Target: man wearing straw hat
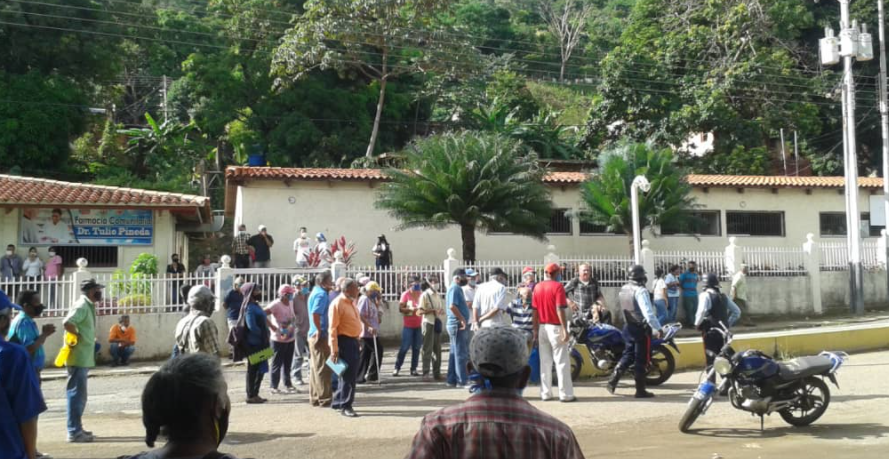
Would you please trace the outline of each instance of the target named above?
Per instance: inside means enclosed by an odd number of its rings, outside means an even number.
[[[383,349],[378,340],[382,312],[380,309],[382,290],[378,282],[370,281],[364,287],[364,292],[358,300],[359,315],[362,323],[360,364],[357,383],[362,384],[366,382],[374,382],[379,381],[380,369],[383,353]]]

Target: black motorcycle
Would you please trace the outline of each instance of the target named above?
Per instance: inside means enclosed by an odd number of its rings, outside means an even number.
[[[830,401],[830,391],[824,379],[828,379],[839,389],[835,373],[849,356],[843,352],[823,352],[819,355],[799,358],[784,362],[777,362],[771,357],[757,350],[748,350],[737,353],[731,348],[732,335],[722,323],[720,328],[711,329],[725,336],[725,344],[715,359],[713,365],[707,369],[705,377],[689,402],[688,407],[679,424],[680,432],[687,432],[698,417],[706,413],[713,401],[714,394],[727,395],[734,408],[760,416],[762,430],[765,416],[776,412],[788,423],[794,426],[807,426],[819,419],[827,409]],[[717,374],[723,378],[718,387],[709,380]]]

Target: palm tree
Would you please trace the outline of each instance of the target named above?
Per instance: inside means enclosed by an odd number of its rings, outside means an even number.
[[[582,220],[605,227],[607,232],[627,234],[631,247],[633,233],[630,197],[631,184],[637,175],[644,175],[652,185],[648,193],[639,193],[640,230],[650,227],[656,231],[661,227],[682,228],[695,220],[690,211],[696,207],[695,200],[690,196],[691,187],[685,180],[685,172],[674,163],[672,152],[668,149],[658,149],[649,144],[639,143],[625,143],[604,152],[599,156],[599,172],[582,185],[581,192],[585,207],[580,216]]]
[[[383,185],[376,206],[401,221],[399,229],[414,228],[427,228],[440,229],[453,225],[460,226],[464,260],[474,261],[476,257],[475,231],[511,232],[544,241],[552,210],[552,205],[549,191],[542,180],[547,171],[538,165],[536,154],[529,154],[520,142],[500,135],[468,132],[437,135],[416,141],[406,150],[404,169],[388,169],[386,173],[391,180]]]

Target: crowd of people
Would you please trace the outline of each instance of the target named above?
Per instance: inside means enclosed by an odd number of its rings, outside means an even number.
[[[711,272],[703,276],[704,290],[698,292],[699,275],[692,261],[683,272],[675,265],[666,273],[657,269],[652,291],[647,290],[647,274],[642,266],[633,266],[612,310],[589,264],[580,265],[577,278],[564,281],[560,264],[546,264],[539,281],[533,267],[524,268],[515,296],[509,293],[508,276],[501,268],[489,269],[484,283],[475,269],[455,269],[446,289],[438,276],[408,276],[397,309],[403,320],[402,340],[391,375],[400,377],[410,351],[410,366],[403,373],[476,393],[468,401],[425,416],[409,457],[464,457],[480,457],[479,442],[508,430],[514,434],[542,436],[533,444],[561,457],[583,457],[569,428],[532,407],[518,395],[527,385],[531,370],[529,354],[536,345],[540,362],[540,400],[576,401],[570,374],[569,323],[578,316],[594,323],[613,323],[613,312],[620,312],[627,348],[605,387],[614,394],[622,374],[633,369],[637,398],[653,397],[644,387],[652,337],[658,337],[664,324],[677,320],[679,298],[696,300],[682,301],[685,322],[702,330],[706,349],[721,348],[721,335],[709,332],[717,322],[732,326],[742,316],[738,303],[746,305],[746,266],[733,277],[730,295],[721,294],[719,277]],[[383,347],[378,334],[386,311],[381,285],[369,277],[333,279],[331,271],[323,271],[311,279],[298,276],[278,288],[274,300],[262,305],[263,286],[237,278],[222,301],[229,329],[228,343],[233,360],[246,360],[245,402],[258,405],[268,400],[261,396],[264,374],[269,373],[269,394],[289,394],[308,381],[309,403],[314,407],[329,407],[350,418],[359,416],[355,409],[358,385],[381,380]],[[207,285],[180,286],[189,309],[174,330],[173,358],[148,382],[143,399],[146,442],[150,447],[161,433],[190,419],[191,432],[169,436],[164,452],[214,450],[223,436],[231,407],[219,365],[222,349],[212,316],[217,298]],[[42,345],[57,329],[50,323],[38,329],[35,320],[44,309],[39,295],[31,289],[20,292],[17,306],[0,290],[0,364],[0,379],[5,393],[0,399],[0,446],[14,452],[14,459],[43,457],[36,450],[36,419],[45,408],[39,382],[46,355]],[[62,321],[68,353],[64,360],[68,375],[66,388],[68,441],[74,443],[92,442],[96,437],[83,426],[89,371],[96,365],[96,304],[102,301],[104,286],[91,279],[80,284],[81,294]],[[108,342],[113,365],[127,365],[135,352],[136,332],[126,314],[110,329]],[[450,344],[447,369],[443,374],[442,335],[446,330]],[[481,409],[487,414],[480,417],[466,414]],[[185,414],[171,407],[191,406]],[[204,432],[208,420],[218,426]],[[523,422],[532,412],[535,422]],[[140,458],[168,456],[144,454]],[[200,449],[191,442],[201,439]]]

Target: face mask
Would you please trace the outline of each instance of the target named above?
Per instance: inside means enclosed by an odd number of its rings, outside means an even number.
[[[474,287],[477,285],[477,281],[474,279],[468,281],[468,284]]]
[[[285,295],[285,298],[288,302],[292,300],[293,299],[293,295],[292,294],[289,294]]]
[[[57,254],[55,252],[51,251],[49,253],[48,251],[48,255],[51,257],[53,257]]]
[[[376,300],[378,296],[378,293],[376,292],[371,292],[366,296],[371,299]]]
[[[242,236],[247,234],[247,232],[242,230],[242,231],[239,232],[239,235],[243,235]]]
[[[562,276],[561,274],[557,274],[553,279],[556,281],[560,282],[562,280]]]
[[[435,291],[439,290],[438,289],[438,284],[436,283],[433,283],[429,284],[431,289]]]
[[[92,298],[94,302],[96,302],[101,301],[103,296],[102,291],[97,291],[93,294]]]
[[[6,253],[6,255],[11,257],[12,255],[13,257],[14,252],[10,250],[7,250]]]
[[[45,309],[45,305],[41,304],[39,305],[34,307],[34,309],[36,316],[40,316]]]
[[[32,258],[36,258],[37,256],[37,254],[35,253],[29,253],[29,257]]]
[[[120,329],[123,333],[124,332],[127,330],[127,326],[123,325],[120,325]]]
[[[177,258],[175,258],[171,260],[173,261],[171,262],[175,263],[179,263],[179,259]]]
[[[413,284],[412,286],[412,290],[415,291],[421,291],[421,285],[419,284]]]
[[[251,297],[254,301],[258,301],[260,300],[262,296],[261,293],[253,293]]]
[[[303,287],[300,291],[302,295],[308,295],[310,291],[308,287]]]

